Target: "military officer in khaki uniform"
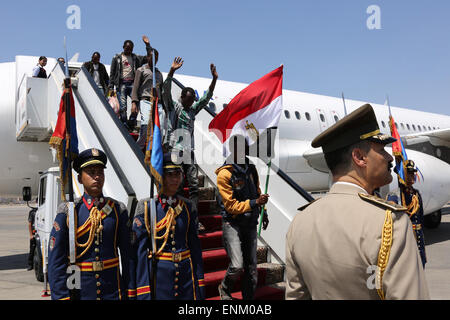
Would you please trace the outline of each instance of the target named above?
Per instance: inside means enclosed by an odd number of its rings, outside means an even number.
[[[333,184],[328,194],[302,208],[293,220],[288,231],[286,241],[286,299],[430,299],[426,281],[410,220],[405,212],[406,208],[388,202],[372,195],[375,189],[387,184],[392,180],[391,171],[393,158],[384,150],[384,146],[396,140],[392,137],[381,134],[372,107],[366,104],[353,112],[316,137],[312,143],[312,147],[322,147],[327,164],[333,176]]]

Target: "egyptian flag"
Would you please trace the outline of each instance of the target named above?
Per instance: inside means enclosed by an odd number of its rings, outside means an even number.
[[[68,157],[68,149],[71,153],[71,159],[73,160],[79,155],[75,111],[75,106],[71,87],[65,89],[62,95],[58,115],[57,122],[53,133],[49,143],[57,152],[57,157],[59,164],[61,181],[62,199],[65,200],[65,189],[68,179],[68,174],[71,174],[68,169],[69,168]],[[68,94],[70,98],[70,132],[67,132],[66,117],[66,110],[65,95]]]
[[[231,136],[238,134],[246,137],[247,141],[250,146],[258,140],[264,130],[277,127],[281,114],[283,108],[282,103],[282,88],[283,66],[281,66],[252,83],[235,96],[223,110],[213,119],[209,125],[209,130],[215,133],[224,146],[224,157],[229,154],[229,145],[228,141]]]
[[[150,116],[147,134],[147,144],[145,158],[145,163],[149,165],[151,174],[154,179],[154,182],[157,188],[158,194],[159,194],[162,186],[163,180],[163,157],[162,140],[161,127],[159,118],[158,105],[158,98],[156,98],[152,105],[151,112],[154,116]],[[153,124],[149,123],[154,119]]]
[[[399,182],[406,185],[406,169],[405,165],[408,158],[400,136],[396,127],[395,122],[391,114],[389,117],[389,123],[391,132],[391,136],[398,140],[392,143],[392,151],[396,161],[396,165],[394,171],[397,173]]]

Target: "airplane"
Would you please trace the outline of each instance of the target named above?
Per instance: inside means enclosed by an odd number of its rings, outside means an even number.
[[[320,95],[288,90],[283,90],[283,104],[284,108],[279,124],[275,145],[278,167],[300,186],[312,194],[319,196],[327,191],[331,184],[330,175],[325,163],[321,149],[313,149],[310,144],[314,137],[349,113],[367,102]],[[15,62],[0,63],[0,72],[3,84],[0,88],[0,129],[1,135],[0,148],[3,152],[0,173],[0,197],[5,198],[21,195],[23,186],[31,186],[33,190],[38,190],[39,177],[37,173],[55,165],[55,156],[49,149],[48,141],[51,128],[47,128],[40,133],[36,133],[34,141],[18,141],[17,132],[21,129],[15,127],[17,115],[16,110],[22,82],[25,75],[29,76],[39,57],[17,56],[16,61],[21,60],[20,65]],[[396,107],[391,107],[392,115],[397,123],[397,127],[407,149],[408,158],[413,159],[420,169],[424,177],[414,185],[422,193],[425,214],[440,222],[440,209],[450,201],[450,116]],[[218,80],[213,97],[209,104],[209,111],[219,113],[234,96],[247,86],[248,84]],[[209,86],[211,79],[178,74],[174,77],[182,84],[192,87],[199,93],[203,93]],[[388,121],[389,111],[387,106],[371,103],[378,119],[380,130],[384,133],[390,133]],[[381,193],[384,194],[398,187],[395,173],[393,173],[393,183],[382,188]],[[56,59],[48,57],[47,74],[57,65]],[[81,62],[69,61],[69,69],[76,70],[82,66]],[[37,117],[47,117],[44,110]],[[60,97],[54,97],[59,102]],[[110,66],[105,65],[108,71]]]

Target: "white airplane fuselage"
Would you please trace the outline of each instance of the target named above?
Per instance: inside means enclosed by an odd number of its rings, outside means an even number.
[[[278,151],[278,166],[290,176],[295,182],[308,191],[326,191],[330,185],[330,177],[327,170],[313,165],[304,155],[312,150],[311,141],[321,132],[345,116],[343,99],[288,90],[283,90],[283,110],[278,127],[276,147]],[[2,79],[0,89],[0,128],[1,132],[0,149],[3,153],[1,157],[0,184],[0,197],[13,197],[21,194],[23,186],[31,186],[34,193],[38,191],[38,172],[43,171],[55,165],[47,142],[18,142],[16,138],[15,117],[15,95],[21,77],[16,70],[15,62],[0,64],[0,75]],[[421,191],[427,213],[438,210],[450,200],[450,165],[429,154],[407,149],[408,158],[413,159],[419,167],[425,178],[414,185]],[[449,116],[396,107],[392,107],[391,110],[401,136],[443,129],[450,128],[450,120]],[[218,80],[213,97],[209,105],[217,114],[238,93],[247,86],[247,84]],[[192,87],[201,95],[209,86],[211,79],[176,74],[175,78],[186,86]],[[380,129],[383,133],[390,133],[388,121],[389,111],[387,106],[371,103],[375,111]],[[345,103],[347,114],[367,102],[346,99]],[[396,177],[393,172],[394,179],[390,186],[391,191],[397,187]],[[47,73],[53,68],[49,66]],[[29,73],[34,66],[30,66]]]

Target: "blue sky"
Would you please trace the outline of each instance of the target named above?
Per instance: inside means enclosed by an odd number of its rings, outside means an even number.
[[[54,57],[64,56],[63,37],[67,36],[69,57],[80,51],[80,61],[89,61],[93,51],[100,51],[102,63],[109,64],[114,54],[121,51],[124,39],[132,39],[135,44],[135,53],[146,53],[140,36],[147,33],[152,45],[161,52],[158,65],[161,71],[167,72],[174,57],[183,56],[185,63],[179,73],[209,78],[209,63],[215,62],[219,73],[219,79],[249,83],[284,63],[284,88],[293,90],[339,97],[343,91],[346,98],[383,104],[388,93],[391,105],[450,115],[450,0],[421,1],[405,0],[297,0],[293,1],[239,0],[218,1],[214,0],[128,1],[43,0],[39,1],[14,0],[2,3],[0,15],[0,33],[3,44],[0,56],[0,62],[13,61],[16,55],[43,55]],[[65,22],[71,15],[65,12],[70,5],[77,5],[81,11],[80,29],[69,30]],[[377,5],[380,9],[381,29],[369,30],[366,21],[373,15],[365,12],[370,5]]]

